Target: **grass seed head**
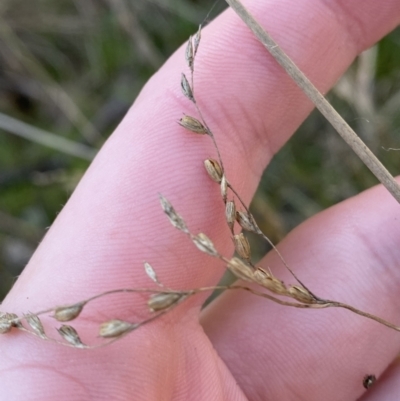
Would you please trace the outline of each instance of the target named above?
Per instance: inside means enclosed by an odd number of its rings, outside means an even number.
[[[257,268],[254,272],[254,281],[261,285],[265,280],[269,280],[271,279],[271,275],[263,269],[259,267],[257,267]]]
[[[192,239],[197,248],[201,251],[211,256],[218,256],[218,253],[214,246],[213,242],[203,233],[200,233],[192,237]]]
[[[197,119],[193,117],[186,115],[180,119],[179,122],[180,125],[190,131],[199,134],[204,135],[208,134],[208,132],[205,126]]]
[[[225,217],[228,225],[231,231],[233,232],[234,224],[236,220],[236,207],[234,201],[229,201],[226,203],[225,210]]]
[[[161,194],[159,194],[160,202],[163,210],[169,219],[172,225],[176,228],[188,234],[188,230],[185,222],[181,216],[177,213],[170,202]]]
[[[57,330],[61,337],[62,337],[69,343],[74,346],[78,348],[84,348],[85,346],[82,342],[77,332],[72,326],[67,325],[63,325],[58,329]]]
[[[10,317],[10,314],[6,313],[1,313],[0,316],[0,334],[4,334],[10,331],[12,328],[13,327],[12,320]]]
[[[257,226],[254,219],[252,215],[247,213],[248,212],[241,211],[237,211],[236,214],[236,220],[241,227],[246,231],[258,233]]]
[[[222,169],[218,162],[216,160],[212,159],[206,159],[204,162],[205,169],[212,180],[218,183],[221,183],[222,178],[223,174]]]
[[[197,32],[194,37],[193,42],[194,51],[194,55],[196,55],[200,42],[201,38],[201,25],[199,25],[199,28]]]
[[[225,174],[223,174],[220,185],[221,193],[222,198],[224,203],[228,202],[227,201],[227,197],[228,183]]]
[[[164,310],[168,308],[178,302],[184,295],[181,293],[158,293],[156,294],[152,294],[148,300],[148,304],[150,311],[155,312]]]
[[[254,277],[253,279],[254,272],[253,268],[249,265],[240,259],[236,257],[233,257],[228,263],[227,267],[229,268],[229,269],[237,278],[242,279],[249,282],[254,282]]]
[[[159,285],[161,285],[161,284],[154,269],[153,268],[148,262],[144,262],[144,265],[145,271],[148,277],[154,282]]]
[[[309,293],[309,291],[303,287],[297,286],[293,286],[289,287],[288,291],[291,296],[298,301],[303,303],[310,304],[315,303],[315,299],[313,295]]]
[[[65,322],[70,321],[78,317],[81,312],[82,311],[85,304],[86,303],[79,303],[73,305],[57,307],[54,312],[53,316],[57,321],[61,322]]]
[[[235,249],[238,255],[242,258],[246,260],[250,260],[251,255],[251,251],[249,242],[242,232],[241,234],[234,235],[233,239],[234,241]]]
[[[190,36],[186,47],[185,53],[185,57],[187,64],[191,70],[193,70],[194,54],[194,50],[193,45],[192,36]]]
[[[187,98],[193,102],[194,100],[193,92],[188,80],[187,79],[184,73],[182,73],[181,80],[181,88],[183,93]]]
[[[112,319],[114,320],[107,321],[101,324],[99,331],[99,336],[103,338],[116,338],[126,334],[127,333],[133,330],[140,325],[134,324],[122,320],[116,319]]]
[[[291,296],[287,288],[283,282],[265,271],[264,269],[258,267],[254,273],[254,281],[261,286],[276,294],[281,295],[287,295]]]
[[[24,317],[26,321],[36,334],[43,338],[47,338],[46,334],[45,333],[44,328],[39,317],[37,315],[31,314],[26,314],[28,315],[24,315]]]

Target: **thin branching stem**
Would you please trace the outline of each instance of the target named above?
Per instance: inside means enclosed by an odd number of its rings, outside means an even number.
[[[273,249],[277,254],[279,258],[285,267],[290,273],[296,281],[306,289],[316,298],[317,298],[303,282],[301,281],[290,267],[278,249],[275,245],[262,231],[258,226],[255,221],[253,221],[256,226],[256,234],[261,236]],[[230,188],[237,198],[248,214],[250,217],[251,213],[247,206],[240,196],[238,192],[228,183],[228,187]]]
[[[218,252],[211,239],[203,233],[193,234],[182,217],[178,214],[173,206],[163,195],[159,194],[161,206],[173,226],[187,235],[199,250],[225,263],[227,267],[237,278],[250,285],[239,284],[206,286],[187,290],[175,290],[166,286],[160,282],[154,269],[148,262],[144,262],[145,273],[159,288],[121,288],[103,292],[73,304],[50,308],[34,313],[29,313],[19,317],[11,313],[0,313],[0,333],[4,334],[15,328],[36,336],[44,340],[76,348],[98,348],[111,344],[137,329],[156,320],[176,307],[188,298],[204,292],[238,290],[245,291],[284,306],[307,309],[320,309],[333,307],[346,309],[356,314],[375,321],[399,332],[400,327],[372,314],[365,312],[345,303],[322,299],[314,294],[300,281],[271,240],[262,232],[241,196],[227,180],[222,158],[213,132],[207,124],[194,95],[194,62],[200,39],[200,27],[194,39],[190,37],[186,53],[186,58],[191,71],[190,83],[183,73],[181,84],[184,93],[193,103],[201,121],[189,116],[182,117],[180,124],[195,133],[210,136],[218,156],[218,161],[210,159],[205,160],[205,167],[210,177],[220,185],[222,199],[225,205],[225,217],[233,239],[238,257],[228,258]],[[50,313],[55,320],[60,323],[69,322],[78,318],[86,305],[94,300],[114,294],[148,294],[147,306],[150,316],[136,323],[116,319],[112,319],[102,323],[99,328],[99,336],[104,341],[93,346],[84,344],[73,326],[63,324],[57,330],[63,341],[48,336],[39,316]],[[287,285],[271,273],[251,263],[250,245],[243,233],[235,234],[234,228],[237,223],[245,230],[253,232],[259,235],[270,244],[286,268],[300,285]],[[243,17],[261,37],[266,34],[268,40],[272,40],[252,18],[237,0],[226,0],[230,4],[235,4]],[[237,199],[246,213],[236,210],[235,199],[228,201],[228,190],[232,191],[233,197]],[[278,47],[284,65],[288,66],[287,57]],[[274,44],[269,50],[273,52],[278,46]],[[296,72],[291,75],[294,79],[299,76]],[[271,43],[267,41],[265,45],[271,47]],[[371,160],[367,151],[367,158]],[[304,81],[307,88],[308,83]]]
[[[206,129],[208,135],[211,139],[218,156],[218,160],[221,166],[222,174],[226,174],[225,171],[223,162],[218,145],[216,141],[215,136],[206,121],[197,102],[195,95],[194,75],[195,69],[194,67],[196,58],[193,54],[193,58],[190,63],[190,81],[192,96],[192,101],[199,116],[202,123]],[[289,266],[277,248],[269,238],[262,232],[260,228],[256,224],[257,231],[256,233],[261,236],[264,240],[268,242],[273,249],[277,254],[283,264],[297,282],[310,292],[310,294],[314,295],[304,284],[297,276]],[[242,199],[240,195],[228,181],[227,185],[235,195],[248,214],[250,217],[251,215],[249,209],[246,204]],[[250,262],[248,263],[254,267],[254,265]],[[193,40],[189,37],[189,41]]]

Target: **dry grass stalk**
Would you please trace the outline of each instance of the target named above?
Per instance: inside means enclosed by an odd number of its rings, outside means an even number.
[[[245,23],[273,57],[283,68],[293,80],[309,98],[324,116],[332,125],[338,133],[376,177],[400,204],[400,185],[360,138],[330,104],[305,75],[285,53],[242,4],[240,0],[225,0],[229,5]]]
[[[238,278],[252,284],[251,286],[240,284],[204,287],[188,290],[174,290],[162,285],[154,269],[148,262],[144,262],[144,271],[157,288],[125,288],[107,291],[82,301],[20,316],[12,313],[0,313],[0,334],[6,334],[14,329],[26,332],[45,340],[76,348],[94,348],[112,343],[139,328],[157,319],[174,308],[187,299],[200,293],[218,290],[242,290],[285,306],[310,309],[317,309],[335,307],[347,309],[354,313],[366,317],[395,330],[400,332],[400,327],[375,316],[343,303],[324,299],[313,294],[295,275],[275,246],[261,230],[240,195],[228,180],[219,149],[214,134],[206,122],[196,101],[194,87],[194,79],[195,59],[199,46],[201,35],[201,26],[195,36],[190,38],[185,53],[186,62],[190,70],[190,81],[182,73],[181,85],[184,95],[194,104],[200,119],[185,115],[178,123],[192,133],[205,135],[211,138],[219,160],[208,158],[204,163],[206,171],[212,180],[219,184],[221,198],[225,206],[225,219],[231,233],[237,256],[228,258],[220,254],[209,237],[205,233],[192,234],[182,216],[178,214],[170,202],[163,195],[159,195],[161,206],[173,227],[186,234],[199,250],[224,262],[227,268]],[[51,338],[47,335],[39,316],[52,313],[52,317],[59,322],[68,322],[79,318],[87,304],[97,299],[118,293],[136,293],[149,294],[146,305],[151,317],[135,323],[117,319],[111,319],[99,324],[98,329],[99,337],[105,341],[98,345],[87,345],[83,343],[77,330],[72,326],[63,324],[57,330],[62,340]],[[251,252],[250,245],[244,233],[235,234],[236,223],[242,229],[259,235],[272,246],[284,265],[296,280],[299,285],[287,285],[272,273],[254,265],[251,261]],[[237,210],[237,204],[244,210]],[[21,323],[26,322],[27,328]]]

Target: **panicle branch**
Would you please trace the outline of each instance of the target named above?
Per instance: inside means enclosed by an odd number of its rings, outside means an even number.
[[[228,258],[218,252],[212,240],[204,233],[192,234],[182,216],[178,214],[169,200],[159,193],[161,207],[172,225],[187,236],[200,251],[223,262],[236,278],[243,280],[245,284],[203,287],[187,290],[176,290],[169,288],[162,283],[150,263],[144,261],[144,270],[149,279],[155,284],[157,288],[125,288],[106,291],[85,300],[67,305],[59,306],[34,313],[29,313],[19,316],[13,313],[0,312],[0,334],[6,334],[14,330],[23,331],[47,341],[52,341],[62,345],[83,349],[102,347],[122,338],[133,331],[161,317],[189,298],[200,293],[218,290],[242,290],[285,306],[300,308],[317,309],[332,307],[343,308],[400,332],[400,327],[378,317],[360,310],[344,303],[324,299],[315,295],[300,281],[276,247],[262,231],[240,195],[228,180],[219,148],[214,134],[205,121],[195,97],[194,83],[195,61],[201,38],[201,25],[196,34],[190,37],[185,52],[185,57],[190,73],[189,80],[184,73],[181,77],[182,92],[194,105],[199,118],[185,115],[179,120],[179,124],[192,133],[211,137],[217,156],[217,160],[210,158],[204,159],[204,167],[207,174],[220,188],[220,195],[225,207],[225,219],[228,226],[237,256]],[[136,293],[147,294],[147,311],[149,316],[138,321],[132,322],[114,318],[100,322],[97,327],[100,344],[90,345],[84,343],[76,327],[70,324],[81,317],[87,305],[93,301],[111,294]],[[271,245],[286,268],[298,283],[294,285],[287,285],[270,271],[254,265],[251,259],[251,246],[244,232],[251,232],[260,236]],[[48,330],[40,318],[49,314],[57,322],[62,324],[55,328],[59,337],[53,338],[47,332]],[[243,231],[236,234],[236,225]]]

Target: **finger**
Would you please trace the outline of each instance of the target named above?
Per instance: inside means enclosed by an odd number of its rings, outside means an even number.
[[[214,282],[221,273],[214,261],[202,254],[178,232],[173,230],[162,214],[156,194],[160,192],[170,199],[194,232],[202,231],[211,237],[222,254],[232,251],[224,227],[222,206],[217,189],[202,170],[203,159],[214,155],[212,145],[202,137],[193,137],[175,123],[183,112],[190,114],[194,111],[180,92],[179,83],[180,72],[185,69],[183,47],[164,66],[148,83],[124,120],[103,148],[45,238],[24,272],[2,306],[5,310],[18,313],[76,301],[112,288],[148,286],[142,265],[144,259],[151,263],[164,283],[175,288],[190,288]],[[204,31],[196,67],[196,95],[203,110],[218,139],[230,180],[248,201],[251,197],[263,168],[277,149],[284,143],[312,107],[233,13],[229,11]],[[361,49],[371,44],[396,25],[399,17],[398,1],[391,0],[377,6],[375,1],[350,1],[344,9],[339,2],[298,2],[294,3],[255,1],[245,3],[324,93],[332,85]],[[44,344],[34,346],[19,338],[15,343],[7,340],[7,347],[18,346],[21,359],[13,360],[11,350],[3,360],[3,366],[19,366],[24,359],[28,362],[40,353],[42,366],[51,354],[64,376],[77,377],[86,385],[91,380],[97,381],[94,371],[88,372],[88,364],[68,362],[68,354]],[[136,303],[122,309],[118,296],[93,312],[93,318],[111,318],[137,314]],[[105,349],[99,355],[116,358],[117,349],[121,360],[136,360],[137,348],[132,345],[146,341],[139,335],[131,335],[121,348]],[[164,357],[164,364],[147,361],[146,377],[161,375],[171,355],[161,346],[157,348],[158,358]],[[135,384],[141,385],[140,364],[136,362],[127,369],[127,376],[135,377]],[[141,349],[142,356],[155,351],[151,342]],[[184,303],[181,310],[183,315],[192,304]]]
[[[256,400],[290,399],[325,400],[356,400],[363,392],[362,378],[367,374],[374,374],[379,377],[400,350],[400,333],[343,309],[302,310],[281,306],[250,294],[226,293],[208,308],[203,317],[203,325],[215,348],[230,370],[249,399]],[[344,302],[393,322],[400,324],[400,303],[398,296],[400,285],[399,265],[400,251],[399,205],[381,185],[321,213],[294,230],[280,245],[281,253],[308,287],[320,297]],[[272,252],[260,264],[288,283],[293,281]]]

